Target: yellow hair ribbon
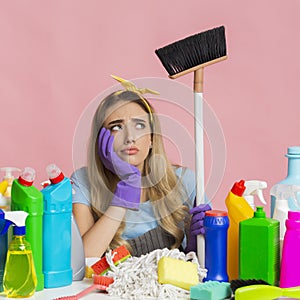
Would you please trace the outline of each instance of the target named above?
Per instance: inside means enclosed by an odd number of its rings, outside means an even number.
[[[141,89],[136,87],[136,85],[130,81],[119,77],[114,75],[111,75],[111,78],[112,77],[123,85],[126,90],[129,91],[136,93],[138,95],[145,105],[149,112],[150,116],[151,123],[153,123],[153,120],[152,111],[147,101],[143,96],[143,94],[150,93],[150,94],[159,95],[159,92],[146,88]],[[123,92],[124,91],[119,91],[115,93],[118,94],[119,94]]]

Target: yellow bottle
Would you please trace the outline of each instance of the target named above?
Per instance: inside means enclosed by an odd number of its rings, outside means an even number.
[[[239,278],[238,269],[239,271],[239,223],[242,221],[253,217],[254,211],[248,203],[242,196],[245,190],[245,180],[238,181],[234,184],[225,201],[227,207],[229,220],[228,238],[227,255],[227,268],[230,281],[231,280]]]

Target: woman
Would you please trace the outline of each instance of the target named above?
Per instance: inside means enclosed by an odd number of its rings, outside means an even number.
[[[203,231],[202,225],[205,210],[211,209],[208,205],[193,208],[190,212],[193,216],[191,223],[189,211],[193,206],[195,195],[195,180],[193,172],[188,169],[171,165],[167,158],[164,148],[161,134],[159,121],[154,109],[142,94],[142,90],[137,89],[134,85],[126,81],[127,90],[114,92],[105,98],[100,104],[93,118],[92,130],[89,142],[88,159],[88,165],[74,172],[71,178],[74,183],[73,212],[83,239],[86,257],[101,257],[108,248],[115,248],[124,243],[133,256],[139,256],[159,248],[177,248],[188,251],[196,251],[195,236]],[[190,239],[185,238],[190,230]]]

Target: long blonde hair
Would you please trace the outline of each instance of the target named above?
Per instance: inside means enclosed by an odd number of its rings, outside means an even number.
[[[174,166],[172,166],[168,159],[164,148],[159,119],[154,109],[147,100],[136,93],[131,91],[118,91],[107,96],[100,104],[94,115],[88,149],[88,176],[90,184],[90,200],[95,220],[101,217],[108,208],[119,178],[104,167],[98,155],[98,134],[103,125],[104,121],[107,116],[107,110],[116,104],[130,101],[136,103],[142,107],[144,111],[148,113],[151,128],[152,144],[149,154],[144,163],[144,169],[142,173],[142,186],[146,191],[146,195],[150,199],[154,212],[156,218],[161,227],[175,238],[175,242],[172,248],[178,248],[184,237],[184,226],[188,218],[187,207],[182,204],[188,200],[187,194],[181,182],[180,178],[176,177]],[[120,226],[110,244],[110,248],[115,248],[122,244],[129,245],[121,237],[122,232],[124,231],[125,221],[123,220]]]

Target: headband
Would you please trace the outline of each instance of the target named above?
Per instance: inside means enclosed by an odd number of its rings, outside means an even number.
[[[159,92],[146,88],[141,89],[136,87],[136,85],[130,81],[119,77],[114,75],[111,75],[114,79],[121,83],[126,90],[129,91],[136,93],[143,102],[145,105],[149,113],[150,117],[151,124],[153,124],[153,118],[152,111],[147,101],[143,96],[143,94],[150,93],[150,94],[159,95]],[[114,94],[118,95],[124,91],[118,91]]]

